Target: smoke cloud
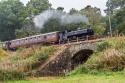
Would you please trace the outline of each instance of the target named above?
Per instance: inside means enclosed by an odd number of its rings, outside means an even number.
[[[76,14],[78,15],[70,15],[57,10],[47,10],[45,11],[39,15],[35,16],[33,20],[35,24],[35,26],[39,28],[43,28],[45,23],[48,21],[49,21],[50,18],[55,18],[56,20],[56,18],[60,19],[60,23],[63,25],[64,24],[77,23],[84,22],[82,23],[87,23],[88,24],[89,23],[87,17],[83,15],[78,14],[80,15]]]

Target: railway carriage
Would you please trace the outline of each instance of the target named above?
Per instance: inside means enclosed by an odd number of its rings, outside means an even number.
[[[10,49],[19,47],[24,46],[29,46],[33,44],[43,43],[41,44],[46,43],[44,44],[51,43],[56,43],[59,39],[59,37],[58,32],[51,32],[53,33],[49,33],[37,35],[29,37],[19,39],[8,41],[7,40],[5,48],[9,48]]]

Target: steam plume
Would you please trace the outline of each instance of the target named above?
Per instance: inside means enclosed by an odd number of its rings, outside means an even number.
[[[78,14],[80,15],[70,15],[57,10],[47,10],[45,11],[39,15],[36,16],[33,20],[35,24],[35,26],[39,28],[43,28],[44,24],[48,21],[49,21],[50,18],[55,18],[56,20],[56,18],[60,19],[60,23],[63,25],[64,24],[77,23],[84,22],[82,23],[87,23],[88,24],[89,23],[87,17],[83,15]]]

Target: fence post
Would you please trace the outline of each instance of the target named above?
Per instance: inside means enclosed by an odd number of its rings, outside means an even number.
[[[68,45],[70,42],[69,41],[69,37],[68,40]]]
[[[88,42],[88,34],[86,37],[86,38]]]
[[[79,42],[79,38],[77,36],[77,42]]]

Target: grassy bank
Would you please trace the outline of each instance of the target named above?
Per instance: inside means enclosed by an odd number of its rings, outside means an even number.
[[[8,53],[4,50],[1,48],[0,49],[0,59],[4,57],[9,56],[9,53]]]
[[[79,72],[83,73],[82,72],[84,73],[97,70],[98,71],[112,71],[114,72],[121,71],[125,70],[125,37],[121,37],[117,38],[111,38],[101,42],[97,43],[97,49],[95,53],[88,59],[86,63],[82,65],[75,70],[75,73]]]
[[[9,81],[5,83],[124,83],[125,82],[124,75],[123,75],[119,73],[111,73],[107,72],[107,74],[100,74],[96,75],[86,74],[79,75],[81,74],[67,77],[57,78],[50,77],[44,78],[36,78],[28,80],[14,81]]]
[[[38,47],[26,48],[28,49],[24,48],[20,48],[15,52],[14,52],[9,55],[10,56],[4,57],[0,60],[0,80],[10,80],[21,79],[25,78],[26,75],[27,77],[27,72],[29,72],[35,69],[40,65],[46,61],[50,56],[51,55],[54,53],[57,48],[52,46],[48,47],[44,47],[36,46]],[[4,53],[5,56],[5,54],[4,51],[1,51],[3,52],[2,54]]]

